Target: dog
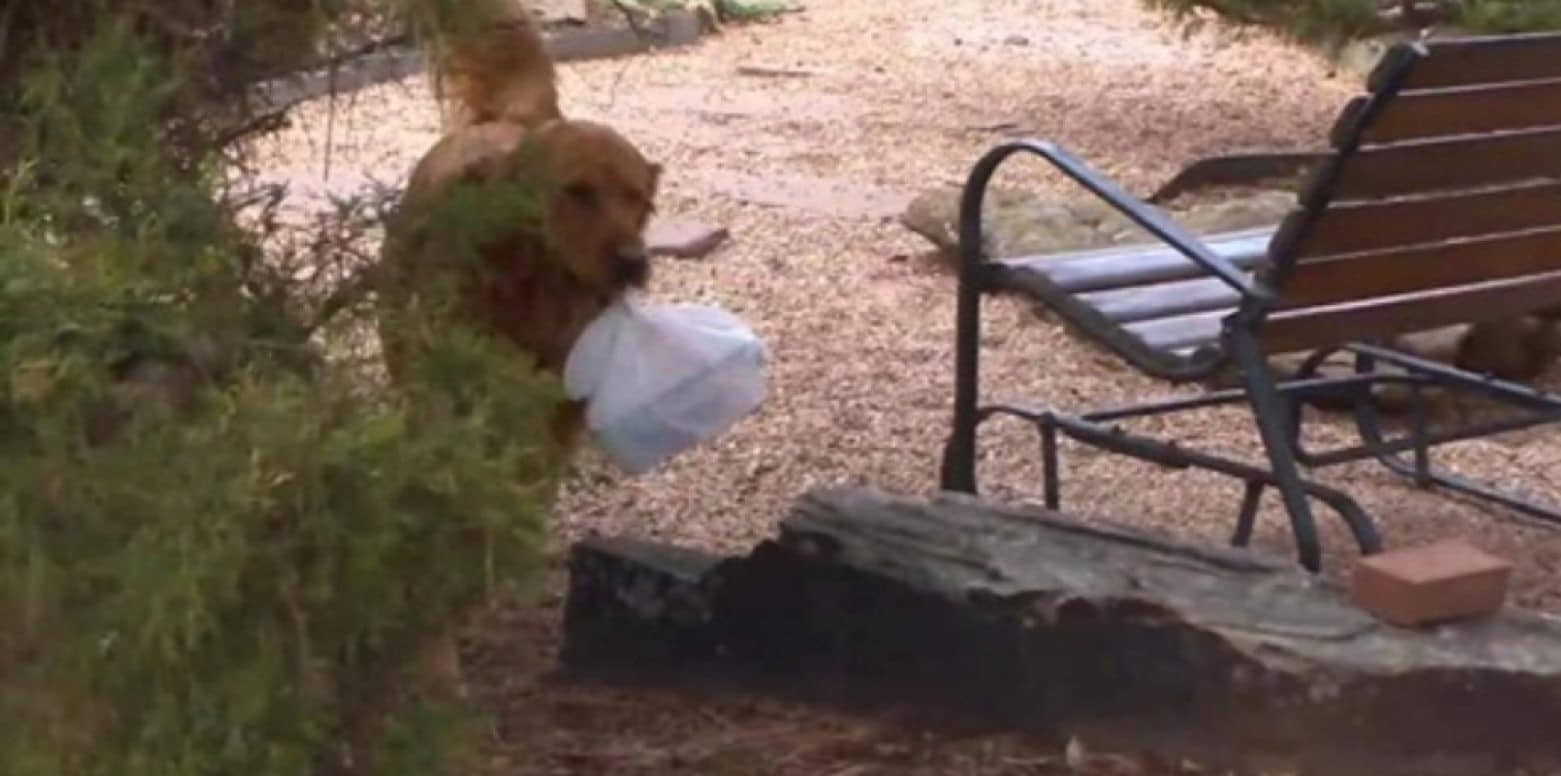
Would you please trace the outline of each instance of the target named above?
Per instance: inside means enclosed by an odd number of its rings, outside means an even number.
[[[559,112],[554,68],[528,12],[510,0],[515,11],[501,16],[492,30],[439,46],[435,75],[455,109],[442,136],[413,166],[402,198],[388,222],[375,277],[381,309],[379,332],[384,362],[393,384],[404,374],[405,360],[414,356],[400,312],[417,316],[417,291],[440,281],[429,273],[455,270],[457,313],[468,322],[529,354],[539,369],[560,376],[576,339],[593,319],[630,289],[646,287],[652,273],[643,233],[653,212],[663,169],[613,128],[600,123],[566,118]],[[459,195],[461,187],[510,182],[530,187],[532,212],[499,213],[499,228],[478,236],[475,266],[453,267],[447,259],[451,244],[430,214],[472,203]],[[416,673],[441,696],[465,696],[459,657],[452,632],[435,635],[425,646]],[[566,454],[575,449],[584,426],[584,403],[564,400],[554,411],[550,437]],[[507,197],[479,204],[507,206]]]
[[[653,209],[662,169],[611,128],[595,122],[556,119],[529,130],[517,124],[499,122],[471,125],[446,134],[414,167],[398,218],[404,226],[389,237],[382,263],[399,284],[418,284],[420,266],[442,245],[417,232],[416,215],[427,212],[458,185],[499,180],[535,183],[540,201],[541,223],[529,224],[517,216],[515,228],[490,236],[481,247],[483,267],[463,284],[462,295],[466,311],[476,323],[531,355],[540,368],[560,376],[574,343],[587,324],[625,292],[646,286],[652,273],[643,234]],[[570,401],[556,412],[553,439],[568,449],[579,439],[583,406]],[[382,326],[381,333],[392,378],[405,354],[395,336]]]

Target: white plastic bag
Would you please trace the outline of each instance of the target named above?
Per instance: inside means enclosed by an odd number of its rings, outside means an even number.
[[[564,386],[569,398],[587,401],[586,423],[594,438],[614,464],[630,474],[641,474],[682,452],[721,433],[754,410],[765,396],[765,368],[770,357],[765,344],[740,320],[724,310],[695,304],[651,305],[627,295],[610,306],[586,327],[570,352],[564,371]]]

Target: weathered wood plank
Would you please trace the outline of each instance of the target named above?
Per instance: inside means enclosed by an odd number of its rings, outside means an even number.
[[[1402,92],[1393,99],[1360,134],[1360,141],[1365,144],[1390,143],[1444,136],[1532,129],[1561,125],[1561,78],[1542,81],[1503,83],[1473,87]],[[1346,108],[1340,123],[1333,132],[1333,142],[1337,145],[1368,98],[1363,96]]]
[[[1550,32],[1516,35],[1480,36],[1432,41],[1424,44],[1428,56],[1414,68],[1402,88],[1408,90],[1555,78],[1561,77],[1561,34]],[[1369,86],[1374,90],[1381,88],[1388,72],[1384,69],[1373,73]]]
[[[1408,294],[1448,287],[1541,274],[1561,269],[1561,228],[1549,228],[1500,235],[1361,253],[1306,259],[1296,263],[1279,294],[1282,307],[1325,305]]]
[[[1327,347],[1355,341],[1369,340],[1457,324],[1505,320],[1536,311],[1555,307],[1561,298],[1561,271],[1546,274],[1446,288],[1417,294],[1366,300],[1345,304],[1282,310],[1271,315],[1266,321],[1260,335],[1264,347],[1275,353]]]
[[[1295,251],[1296,256],[1308,257],[1376,250],[1561,225],[1561,179],[1544,182],[1426,197],[1335,203],[1307,227]]]
[[[693,650],[682,667],[759,678],[805,696],[860,702],[867,698],[961,713],[1019,727],[1081,732],[1098,742],[1202,759],[1206,766],[1243,768],[1261,765],[1318,774],[1425,774],[1434,757],[1438,773],[1493,773],[1552,763],[1561,753],[1552,723],[1561,717],[1561,624],[1513,609],[1488,619],[1419,630],[1392,629],[1350,606],[1340,588],[1281,561],[1244,551],[1192,546],[1140,531],[951,496],[928,502],[860,488],[808,493],[782,523],[779,536],[693,580],[677,568],[656,573],[665,555],[588,541],[575,554],[650,569],[643,574],[573,574],[565,655],[575,669],[638,669],[647,680],[670,677],[666,661],[633,658],[637,620],[669,621],[642,578],[677,579],[684,598],[693,589],[707,608],[687,626]],[[606,642],[616,660],[593,662]],[[659,658],[666,638],[650,640]]]
[[[1345,161],[1331,192],[1337,200],[1373,199],[1561,178],[1561,127],[1529,131],[1457,137],[1362,148]]]

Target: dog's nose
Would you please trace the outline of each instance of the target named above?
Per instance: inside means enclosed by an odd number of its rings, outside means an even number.
[[[618,273],[621,280],[632,285],[642,285],[648,280],[650,266],[647,253],[643,246],[636,245],[620,246],[616,253],[616,264]]]

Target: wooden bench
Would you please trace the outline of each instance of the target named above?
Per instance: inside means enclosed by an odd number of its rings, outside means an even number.
[[[1531,516],[1561,521],[1556,509],[1431,468],[1432,447],[1561,419],[1561,397],[1422,359],[1381,344],[1396,335],[1455,324],[1498,320],[1561,306],[1561,33],[1440,40],[1394,47],[1369,79],[1366,93],[1347,104],[1330,136],[1330,153],[1302,187],[1297,206],[1277,228],[1195,238],[1156,209],[1139,202],[1062,149],[1038,140],[1000,144],[977,162],[964,188],[960,218],[960,266],[954,424],[944,455],[942,485],[949,490],[975,493],[976,429],[996,413],[1034,421],[1041,433],[1047,506],[1058,507],[1057,435],[1170,466],[1221,471],[1247,483],[1233,542],[1247,544],[1262,494],[1272,486],[1284,499],[1302,564],[1315,570],[1321,561],[1309,499],[1321,500],[1341,515],[1365,553],[1382,547],[1373,522],[1348,495],[1301,477],[1301,469],[1374,458],[1426,486],[1437,485],[1494,501]],[[1242,388],[1073,416],[1016,404],[978,405],[980,295],[1014,290],[1035,297],[1079,334],[1101,344],[1141,372],[1173,382],[1199,381],[1232,367],[1241,375]],[[990,259],[982,253],[982,204],[988,183],[1002,162],[1020,152],[1038,155],[1152,234],[1161,243],[1062,255]],[[1250,403],[1267,455],[1267,467],[1209,455],[1108,427],[1117,421],[1235,402]],[[1387,440],[1370,399],[1372,388],[1390,381],[1418,390],[1433,385],[1477,392],[1514,408],[1512,417],[1453,429],[1431,429],[1422,415],[1407,434]],[[1315,453],[1301,445],[1301,403],[1324,397],[1353,406],[1362,444]],[[1311,354],[1297,376],[1281,381],[1271,373],[1267,358],[1280,353]],[[1323,357],[1342,352],[1353,355],[1357,374],[1332,379],[1316,376]]]

